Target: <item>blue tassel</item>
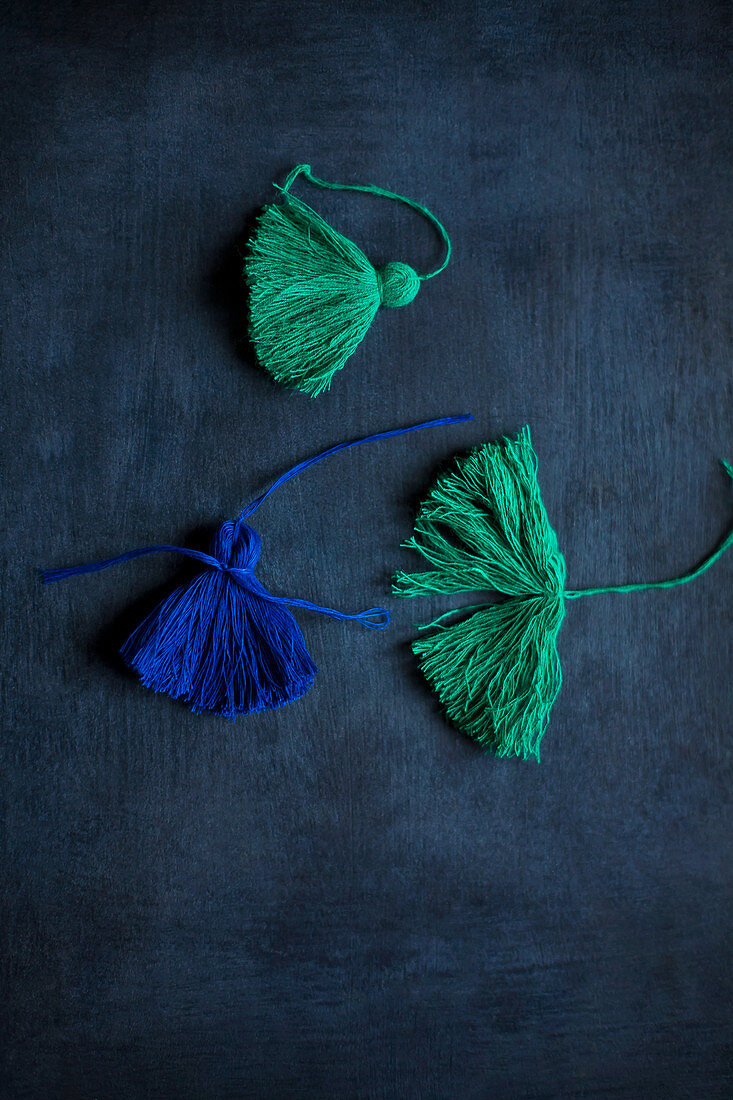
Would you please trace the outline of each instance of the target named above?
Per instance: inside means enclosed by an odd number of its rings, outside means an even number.
[[[293,467],[244,509],[236,521],[224,521],[214,536],[208,553],[165,544],[136,549],[113,559],[42,573],[44,584],[96,571],[151,553],[176,553],[192,558],[204,567],[190,582],[180,585],[137,627],[121,648],[121,655],[145,686],[185,701],[194,713],[209,712],[228,718],[278,707],[297,700],[310,689],[317,671],[290,607],[313,611],[342,620],[354,621],[374,631],[387,628],[390,613],[385,608],[372,608],[357,614],[347,614],[300,599],[273,596],[253,574],[261,549],[260,535],[245,521],[277,487],[315,463],[343,449],[424,428],[459,423],[473,418],[469,415],[449,417],[383,433],[335,446]]]
[[[302,634],[291,612],[281,603],[272,602],[252,571],[260,553],[260,537],[249,525],[226,522],[218,529],[209,552],[216,564],[198,575],[191,583],[179,586],[138,627],[120,650],[127,665],[137,673],[145,686],[185,700],[195,713],[209,711],[230,718],[295,701],[311,687],[316,669],[306,649]]]

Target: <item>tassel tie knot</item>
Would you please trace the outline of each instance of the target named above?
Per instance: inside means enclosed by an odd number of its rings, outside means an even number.
[[[420,279],[416,272],[409,265],[399,262],[390,262],[376,270],[379,292],[382,305],[392,308],[404,306],[412,302],[420,289]]]
[[[261,548],[261,539],[257,531],[243,521],[224,521],[217,530],[210,545],[210,553],[224,572],[252,573],[260,556]]]

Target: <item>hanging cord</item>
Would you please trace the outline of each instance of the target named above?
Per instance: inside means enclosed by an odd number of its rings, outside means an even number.
[[[286,195],[296,178],[302,173],[308,181],[318,187],[329,190],[361,192],[383,197],[405,204],[426,218],[438,232],[446,248],[446,253],[443,261],[434,271],[424,274],[418,274],[418,279],[423,282],[442,272],[448,264],[451,256],[452,248],[449,236],[444,226],[426,207],[414,200],[374,185],[350,185],[328,182],[312,175],[310,165],[302,164],[292,169],[288,175],[282,187],[277,188]]]
[[[373,608],[354,614],[345,613],[301,599],[275,596],[268,592],[256,579],[253,568],[242,568],[226,566],[218,559],[206,553],[168,544],[162,544],[133,550],[114,558],[84,565],[41,572],[43,583],[48,584],[74,576],[100,571],[112,566],[152,553],[171,553],[189,557],[214,570],[227,574],[238,584],[260,598],[272,603],[290,606],[312,611],[344,621],[355,621],[370,629],[381,630],[389,624],[389,610],[382,608]]]
[[[563,594],[568,600],[584,596],[605,593],[625,593],[658,589],[664,589],[676,587],[685,584],[701,575],[714,564],[733,543],[733,531],[731,531],[716,550],[710,555],[698,566],[680,577],[658,582],[642,583],[637,583],[615,586],[605,586],[575,590],[565,590]]]
[[[689,582],[702,574],[714,564],[733,544],[733,528],[715,550],[709,555],[696,567],[676,578],[658,582],[636,583],[614,586],[603,586],[574,590],[565,590],[563,594],[565,598],[572,599],[590,595],[608,593],[625,593],[658,589],[664,589],[676,587]],[[722,464],[729,476],[733,479],[733,467],[723,459]]]
[[[247,568],[229,567],[210,554],[169,544],[162,544],[135,549],[113,558],[77,566],[45,571],[41,574],[43,583],[48,584],[74,576],[97,572],[151,553],[174,553],[191,558],[210,568],[230,575],[234,581],[267,601],[312,611],[341,620],[357,621],[369,629],[385,629],[389,622],[390,612],[383,608],[372,608],[356,614],[348,614],[300,599],[274,596],[266,591],[254,575],[253,567]],[[424,422],[404,428],[390,430],[336,445],[311,458],[297,464],[277,479],[268,490],[245,507],[235,523],[237,528],[245,524],[245,520],[259,507],[268,496],[284,483],[320,461],[342,450],[432,427],[446,426],[473,420],[471,413]]]

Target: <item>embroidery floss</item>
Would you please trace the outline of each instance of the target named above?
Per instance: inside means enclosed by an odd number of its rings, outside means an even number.
[[[565,600],[601,593],[624,593],[679,586],[705,572],[733,543],[733,530],[699,566],[673,580],[574,590],[565,588],[566,566],[542,501],[537,480],[537,459],[526,427],[515,442],[508,439],[476,448],[466,459],[457,459],[455,468],[439,478],[419,509],[414,534],[404,545],[420,552],[433,568],[425,573],[396,573],[393,589],[398,596],[411,597],[430,594],[493,590],[507,598],[501,603],[476,605],[447,612],[419,629],[435,631],[412,644],[423,671],[439,698],[447,715],[459,729],[499,756],[540,757],[540,742],[561,685],[561,670],[556,641],[565,613]],[[471,613],[455,625],[443,624],[443,620],[462,611]],[[733,466],[722,462],[731,479]]]
[[[145,686],[184,700],[195,713],[206,711],[229,718],[291,703],[309,691],[317,671],[290,607],[298,608],[353,622],[378,631],[389,625],[389,611],[375,607],[356,614],[348,614],[301,599],[271,595],[253,573],[261,548],[260,536],[246,521],[274,490],[304,470],[341,450],[423,429],[460,423],[474,418],[462,414],[376,434],[354,441],[342,443],[298,464],[277,479],[268,490],[245,507],[236,521],[224,521],[214,536],[208,553],[166,544],[136,549],[109,560],[41,573],[44,584],[97,571],[152,553],[178,553],[198,562],[204,567],[193,579],[177,587],[133,632],[120,651],[127,665],[136,672]]]
[[[309,164],[295,166],[279,189],[283,201],[267,205],[259,218],[244,265],[245,280],[249,288],[251,340],[260,364],[278,381],[315,396],[330,388],[332,379],[361,342],[381,305],[395,308],[411,303],[423,282],[440,273],[450,261],[451,243],[445,228],[429,210],[413,200],[372,185],[347,185],[326,182],[312,175]],[[364,192],[402,202],[426,217],[439,232],[446,249],[444,261],[433,271],[419,276],[408,264],[394,261],[376,270],[361,249],[329,225],[312,208],[289,192],[294,181],[301,174],[312,184],[325,189]]]

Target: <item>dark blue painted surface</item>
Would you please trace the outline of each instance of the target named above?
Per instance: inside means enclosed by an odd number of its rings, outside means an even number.
[[[686,589],[576,602],[559,638],[565,679],[538,766],[487,758],[444,724],[407,650],[413,623],[443,609],[429,601],[397,604],[387,635],[303,615],[299,619],[320,672],[312,691],[295,706],[234,723],[199,716],[138,686],[113,658],[114,646],[176,572],[170,561],[150,559],[43,590],[36,569],[111,556],[138,545],[187,539],[195,546],[289,465],[344,438],[467,409],[477,422],[344,453],[288,485],[260,511],[261,577],[269,587],[349,610],[386,602],[391,570],[417,564],[399,545],[436,467],[455,451],[531,423],[544,495],[574,586],[666,577],[695,563],[730,523],[732,496],[715,460],[733,448],[730,358],[726,15],[724,4],[421,3],[181,3],[13,4],[6,7],[2,85],[5,456],[3,827],[2,1096],[16,1098],[724,1096],[730,1089],[731,563],[724,561]],[[426,201],[452,232],[456,261],[405,309],[383,314],[328,396],[315,401],[276,389],[242,347],[236,244],[273,180],[303,159],[325,178],[374,182]],[[314,205],[377,259],[434,264],[440,249],[422,221],[378,199],[311,193]]]

